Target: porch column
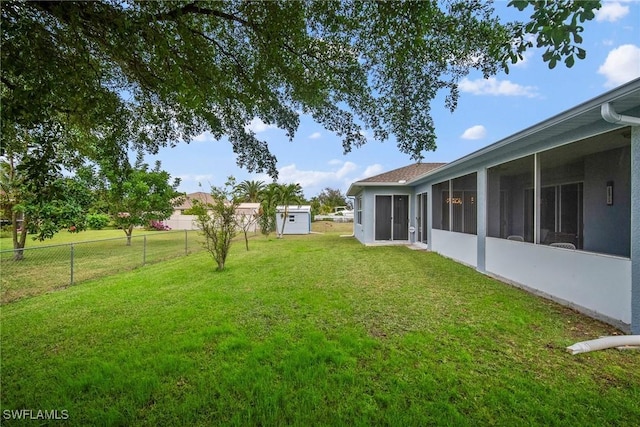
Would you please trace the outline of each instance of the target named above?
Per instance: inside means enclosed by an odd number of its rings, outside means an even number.
[[[534,156],[534,244],[540,244],[540,217],[541,211],[540,207],[541,191],[541,172],[540,157],[540,153],[535,153]]]
[[[427,238],[427,250],[433,250],[432,245],[432,222],[433,224],[432,218],[433,208],[432,210],[433,202],[433,186],[429,185],[426,190],[427,194],[427,212],[423,213],[427,219],[427,230],[425,230]]]
[[[478,170],[477,175],[476,210],[477,208],[477,270],[481,272],[486,272],[485,263],[486,231],[487,225],[486,217],[487,195],[487,169],[484,167]]]
[[[631,237],[631,252],[632,272],[631,276],[632,280],[631,287],[631,334],[640,334],[640,126],[635,126],[631,128]]]

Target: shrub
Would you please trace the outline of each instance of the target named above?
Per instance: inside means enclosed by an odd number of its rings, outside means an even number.
[[[7,238],[12,237],[12,233],[13,227],[12,225],[2,225],[4,226],[0,227],[0,238]]]
[[[149,228],[153,230],[162,231],[168,231],[172,229],[167,225],[160,221],[152,220],[149,224]]]
[[[99,213],[94,213],[96,214],[91,214],[87,215],[87,225],[92,229],[98,230],[102,229],[108,225],[110,221],[110,217],[108,215]]]

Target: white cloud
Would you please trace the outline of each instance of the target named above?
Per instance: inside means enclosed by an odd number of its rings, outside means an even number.
[[[384,167],[380,164],[374,164],[367,167],[362,175],[359,179],[363,179],[380,174],[384,172]]]
[[[602,7],[596,11],[596,21],[603,21],[614,22],[626,16],[629,12],[629,7],[623,5],[618,1],[613,1],[609,2],[603,2]]]
[[[276,128],[276,126],[274,125],[264,123],[260,118],[256,117],[254,117],[249,124],[245,126],[245,130],[248,131],[252,131],[257,134],[265,131],[269,129]]]
[[[598,69],[598,73],[604,75],[607,80],[604,85],[607,87],[614,87],[625,83],[635,78],[640,77],[640,48],[634,45],[626,44],[614,49],[610,51],[605,61]]]
[[[279,175],[278,182],[283,183],[299,183],[304,191],[305,197],[310,198],[316,196],[325,188],[337,188],[345,193],[350,184],[356,181],[382,172],[382,166],[376,165],[367,167],[361,176],[356,175],[357,171],[361,168],[354,163],[349,161],[344,162],[334,159],[329,162],[328,170],[304,170],[300,169],[294,164],[287,165],[279,169]]]
[[[319,132],[315,132],[313,133],[307,138],[312,139],[317,139],[321,137],[321,133]]]
[[[196,142],[209,142],[214,141],[214,139],[210,132],[207,131],[193,138],[193,141]]]
[[[533,86],[523,86],[507,80],[498,81],[495,77],[490,77],[492,78],[484,79],[470,80],[466,78],[461,81],[459,85],[460,92],[468,92],[477,95],[510,96],[523,96],[533,98],[538,96],[537,87]]]
[[[486,135],[486,130],[484,126],[480,125],[475,125],[465,130],[463,134],[461,136],[462,139],[473,140],[481,139],[485,137]]]

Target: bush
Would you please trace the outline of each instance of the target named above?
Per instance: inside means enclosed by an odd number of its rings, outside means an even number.
[[[12,237],[12,233],[13,227],[12,225],[4,225],[0,227],[0,238],[7,238]]]
[[[149,225],[149,228],[153,230],[162,231],[168,231],[172,229],[167,225],[160,221],[152,220]]]
[[[87,224],[89,228],[97,230],[101,230],[108,225],[110,221],[110,217],[105,214],[97,213],[95,214],[91,214],[87,215]]]

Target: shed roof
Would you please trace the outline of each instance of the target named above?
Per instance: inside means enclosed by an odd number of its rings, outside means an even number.
[[[290,213],[303,213],[307,212],[310,213],[311,211],[311,206],[309,205],[289,205],[286,210]],[[282,212],[286,209],[284,205],[280,205],[276,207],[276,211],[278,212]]]

